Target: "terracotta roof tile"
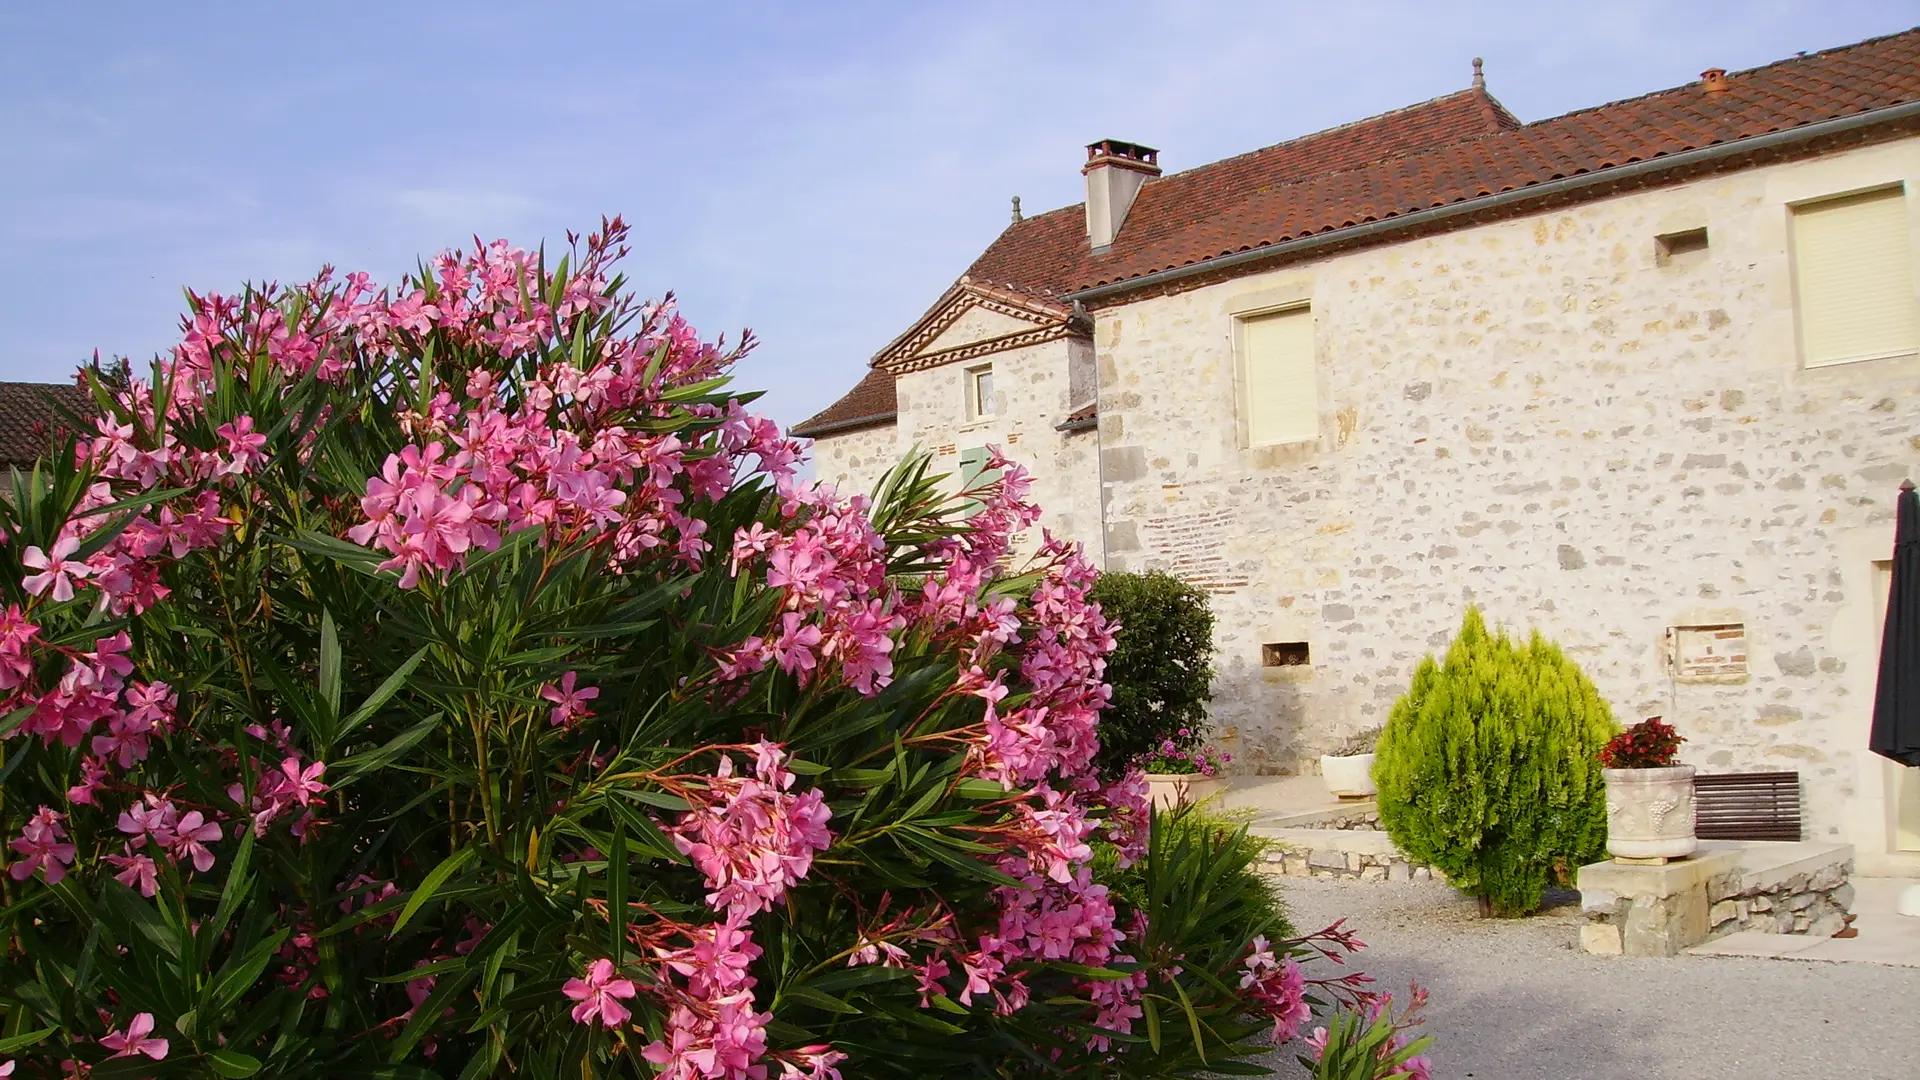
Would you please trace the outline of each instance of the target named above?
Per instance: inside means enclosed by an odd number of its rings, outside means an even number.
[[[898,409],[893,374],[876,368],[870,370],[856,386],[826,409],[791,428],[791,434],[801,437],[813,438],[823,434],[841,433],[866,427],[892,422]]]
[[[972,278],[1051,298],[1275,243],[1474,198],[1920,99],[1920,29],[1731,74],[1725,93],[1709,94],[1697,83],[1522,125],[1484,91],[1470,90],[1151,181],[1143,188],[1112,248],[1099,256],[1089,251],[1081,205],[1041,214],[1010,226],[966,272]]]
[[[62,408],[77,413],[89,411],[90,399],[76,385],[8,382],[0,382],[0,469],[14,464],[23,468],[31,465],[55,435],[69,426]]]

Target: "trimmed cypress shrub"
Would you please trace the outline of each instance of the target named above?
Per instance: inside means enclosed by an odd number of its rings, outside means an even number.
[[[1604,780],[1596,754],[1618,730],[1610,710],[1589,679],[1553,644],[1535,632],[1523,643],[1489,631],[1478,608],[1470,608],[1442,663],[1423,659],[1406,694],[1395,704],[1378,746],[1374,770],[1382,826],[1408,858],[1440,868],[1455,887],[1480,899],[1483,913],[1511,916],[1536,911],[1549,880],[1565,880],[1575,867],[1600,857],[1606,836]]]
[[[1098,764],[1104,775],[1117,776],[1133,762],[1157,752],[1165,741],[1172,741],[1178,750],[1192,750],[1204,741],[1207,723],[1205,705],[1210,699],[1213,618],[1207,593],[1175,576],[1157,570],[1145,573],[1103,572],[1090,592],[1090,598],[1099,603],[1110,623],[1117,623],[1115,649],[1108,658],[1106,676],[1112,690],[1111,702],[1101,715]]]

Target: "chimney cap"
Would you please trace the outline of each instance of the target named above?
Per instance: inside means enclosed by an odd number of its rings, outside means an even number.
[[[1472,61],[1473,74],[1472,79],[1472,87],[1476,90],[1485,90],[1485,77],[1483,69],[1483,58],[1475,56]]]
[[[1143,145],[1115,139],[1104,139],[1087,145],[1088,168],[1097,163],[1105,164],[1109,163],[1151,172],[1158,176],[1157,149]]]
[[[1713,94],[1725,92],[1728,88],[1728,84],[1725,69],[1715,67],[1704,70],[1701,74],[1701,79],[1704,90],[1708,93]]]
[[[1013,223],[1020,223],[1023,219],[1023,215],[1021,207],[1021,197],[1017,195],[1011,196],[1011,219]]]

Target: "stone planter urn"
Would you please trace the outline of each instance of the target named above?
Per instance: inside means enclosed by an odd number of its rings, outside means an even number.
[[[1674,765],[1659,767],[1603,770],[1607,801],[1607,850],[1617,859],[1628,861],[1661,861],[1686,857],[1697,849],[1694,820],[1694,765]]]
[[[1370,773],[1375,760],[1375,753],[1368,753],[1342,756],[1324,755],[1320,759],[1323,779],[1329,792],[1338,798],[1351,799],[1370,797],[1376,794],[1377,790]]]
[[[1219,776],[1209,777],[1199,773],[1148,773],[1144,775],[1149,783],[1152,805],[1158,809],[1170,809],[1182,803],[1199,803],[1221,792],[1226,786],[1226,778]]]

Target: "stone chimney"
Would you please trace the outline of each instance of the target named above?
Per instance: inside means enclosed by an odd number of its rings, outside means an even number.
[[[1149,147],[1108,139],[1087,146],[1088,159],[1082,170],[1087,186],[1086,210],[1087,230],[1094,253],[1105,252],[1110,248],[1141,188],[1149,178],[1161,175],[1157,160],[1158,151]]]

